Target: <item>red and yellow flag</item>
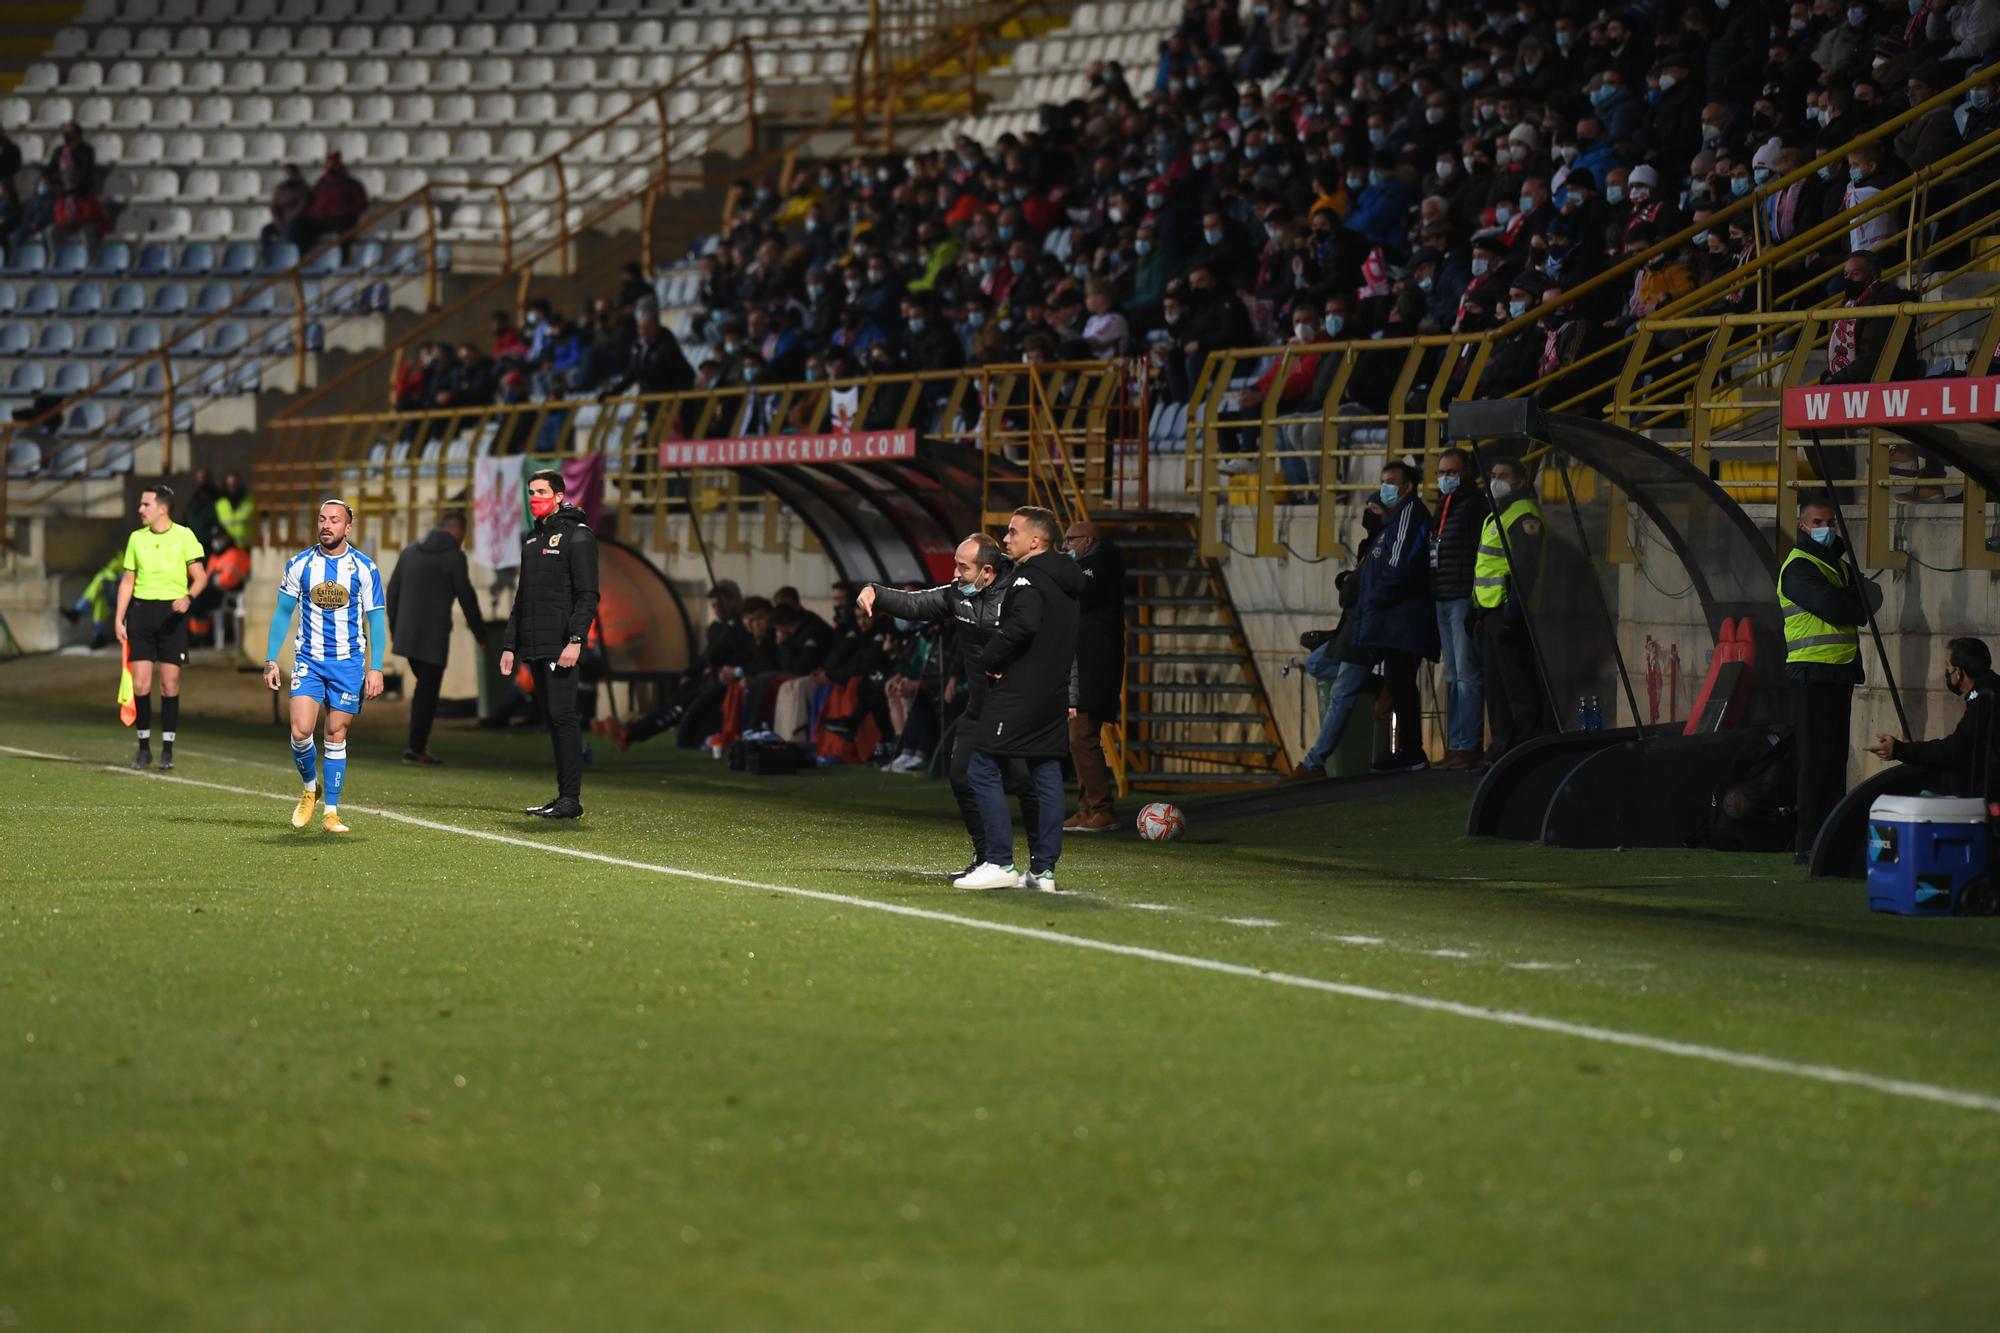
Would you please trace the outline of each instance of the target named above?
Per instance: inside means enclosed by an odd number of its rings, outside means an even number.
[[[122,724],[128,727],[135,725],[137,715],[134,683],[130,667],[129,642],[121,642],[122,664],[120,683],[118,693],[119,715]]]

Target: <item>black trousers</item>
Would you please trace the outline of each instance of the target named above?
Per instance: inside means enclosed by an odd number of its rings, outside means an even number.
[[[1383,650],[1385,685],[1390,699],[1397,753],[1404,753],[1421,750],[1423,746],[1421,702],[1417,679],[1419,658],[1417,654],[1398,650]]]
[[[975,864],[987,861],[987,840],[984,821],[970,781],[968,766],[973,752],[967,721],[963,716],[955,727],[949,772],[949,781],[964,824],[973,844]],[[1040,827],[1040,802],[1026,762],[1017,758],[996,760],[1001,765],[1005,790],[1018,798],[1024,827],[1032,831]]]
[[[581,741],[577,705],[578,682],[576,669],[555,667],[547,658],[531,663],[537,699],[542,709],[551,736],[557,773],[558,796],[580,800],[582,768]]]
[[[425,662],[407,658],[415,683],[412,689],[408,741],[408,750],[422,754],[426,749],[434,721],[446,664]]]
[[[1846,775],[1850,745],[1850,728],[1853,688],[1851,684],[1818,684],[1792,683],[1794,727],[1798,767],[1797,818],[1794,851],[1809,853],[1828,815],[1846,792]]]
[[[1532,644],[1525,626],[1506,627],[1502,611],[1492,610],[1480,615],[1479,634],[1482,679],[1492,735],[1487,757],[1494,760],[1507,749],[1546,732],[1550,725]]]

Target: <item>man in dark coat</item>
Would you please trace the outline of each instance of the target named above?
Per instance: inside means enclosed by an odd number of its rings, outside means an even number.
[[[408,743],[403,759],[413,764],[435,765],[441,762],[429,753],[427,745],[449,652],[452,602],[456,600],[475,639],[484,646],[486,627],[470,583],[467,560],[462,548],[466,525],[462,510],[446,510],[437,528],[401,553],[386,590],[386,607],[394,651],[408,659],[415,682],[412,693]]]
[[[544,805],[530,808],[525,813],[555,819],[579,818],[582,756],[577,707],[577,663],[595,618],[599,596],[597,546],[581,510],[564,502],[564,480],[560,471],[551,469],[535,472],[528,481],[529,506],[536,522],[523,544],[516,597],[506,625],[500,667],[502,675],[512,675],[517,655],[532,668],[536,692],[550,731],[557,769],[558,796]]]
[[[1824,822],[1845,792],[1851,747],[1850,732],[1853,690],[1865,681],[1859,648],[1860,630],[1880,601],[1880,589],[1860,576],[1837,532],[1832,497],[1822,492],[1802,496],[1794,547],[1779,567],[1778,599],[1787,641],[1786,679],[1793,695],[1794,733],[1798,771],[1794,860],[1805,864]]]
[[[1063,530],[1050,510],[1025,506],[1012,514],[1003,541],[1003,550],[1016,564],[1007,581],[996,631],[974,667],[993,682],[972,735],[974,748],[967,774],[986,829],[987,862],[953,881],[955,887],[970,889],[1032,888],[1056,892],[1054,869],[1060,854],[1063,803],[1061,757],[1067,750],[1067,719],[1078,624],[1077,600],[1085,580],[1077,565],[1057,552]],[[1031,831],[1031,865],[1025,877],[1013,861],[1013,833],[1005,798],[1003,764],[1009,757],[1026,760],[1037,797],[1038,826]]]
[[[1427,583],[1431,517],[1418,493],[1416,468],[1398,460],[1382,468],[1378,495],[1385,512],[1382,529],[1359,568],[1358,619],[1353,642],[1357,647],[1380,655],[1392,709],[1394,748],[1375,768],[1386,773],[1427,768],[1416,674],[1420,659],[1437,660],[1440,637]]]
[[[1473,563],[1487,508],[1484,497],[1474,483],[1470,456],[1461,449],[1449,449],[1441,455],[1437,470],[1441,505],[1432,528],[1429,558],[1429,585],[1439,633],[1445,697],[1447,751],[1440,768],[1460,770],[1477,766],[1484,746],[1483,697],[1476,635],[1472,631],[1473,608],[1472,595]]]
[[[865,586],[855,602],[860,612],[926,623],[949,623],[967,690],[965,709],[956,722],[949,771],[953,794],[973,845],[973,861],[953,878],[970,874],[988,861],[985,825],[968,776],[973,750],[972,739],[993,683],[977,666],[997,627],[1011,567],[997,542],[985,533],[973,533],[954,552],[954,583],[914,593],[873,583]],[[1012,759],[1006,765],[1005,789],[1019,799],[1024,827],[1038,828],[1041,809],[1025,765]]]
[[[1933,784],[1941,793],[1993,802],[2000,799],[2000,678],[1993,672],[1990,651],[1981,640],[1961,637],[1952,639],[1947,646],[1948,660],[1944,675],[1946,689],[1964,700],[1964,712],[1955,730],[1944,738],[1927,741],[1905,741],[1880,733],[1870,751],[1882,758],[1925,767],[1937,775]]]
[[[1063,826],[1065,832],[1097,832],[1115,828],[1112,776],[1102,748],[1102,727],[1119,719],[1123,677],[1125,633],[1123,560],[1115,545],[1102,536],[1093,522],[1073,522],[1065,534],[1065,549],[1085,579],[1079,599],[1079,623],[1072,709],[1069,719],[1069,748],[1080,786],[1077,810]]]

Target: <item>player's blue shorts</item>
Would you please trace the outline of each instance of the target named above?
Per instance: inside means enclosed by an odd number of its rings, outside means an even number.
[[[366,668],[366,659],[360,656],[323,662],[302,655],[295,658],[290,693],[292,698],[306,697],[322,703],[326,708],[357,715],[362,708]]]

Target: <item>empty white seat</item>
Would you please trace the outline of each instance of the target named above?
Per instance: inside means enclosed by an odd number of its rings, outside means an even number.
[[[283,126],[301,126],[309,123],[314,117],[314,105],[312,99],[295,94],[277,98],[272,119],[273,124]]]
[[[317,113],[315,123],[321,125],[345,126],[353,116],[353,100],[340,92],[319,97],[315,103]]]
[[[364,55],[373,50],[375,33],[370,27],[356,25],[342,29],[336,41],[336,50],[345,55]]]
[[[206,151],[200,160],[228,164],[239,162],[244,158],[245,143],[242,134],[234,131],[224,131],[206,137]]]
[[[452,155],[454,160],[466,162],[483,162],[494,156],[491,135],[484,129],[460,130],[454,137]]]
[[[408,24],[392,24],[376,30],[374,48],[378,54],[388,55],[406,53],[414,48],[415,40],[414,31]]]
[[[430,24],[423,28],[417,37],[416,49],[425,52],[447,52],[458,49],[455,30],[448,24]]]
[[[183,87],[190,91],[207,91],[221,88],[225,81],[225,71],[221,62],[213,60],[198,60],[190,63],[186,68]]]
[[[113,117],[113,104],[110,98],[93,95],[82,99],[77,105],[76,119],[81,123],[94,125],[109,122]]]
[[[180,125],[185,123],[192,107],[185,98],[158,99],[163,102],[174,101],[177,105],[160,113],[155,105],[155,99],[132,92],[120,98],[114,104],[110,123],[121,128],[136,128],[152,124]],[[180,113],[180,119],[171,119],[176,113]]]
[[[229,63],[226,83],[231,90],[244,91],[260,88],[265,84],[266,68],[263,61],[249,58],[240,58]]]
[[[220,128],[240,122],[233,102],[225,96],[211,96],[195,101],[191,123],[201,128]]]
[[[270,98],[260,95],[250,95],[234,99],[229,105],[233,107],[237,123],[247,127],[258,127],[270,124],[273,114],[273,104]]]
[[[206,53],[210,48],[212,41],[212,33],[207,27],[186,22],[189,16],[181,16],[177,21],[188,24],[176,30],[173,47],[176,53],[183,55],[198,55]]]
[[[395,104],[387,94],[373,93],[359,99],[355,104],[353,119],[355,124],[372,127],[390,124],[396,120]]]
[[[449,125],[463,124],[473,120],[474,102],[470,95],[462,93],[450,93],[436,99],[437,114],[434,123]]]
[[[307,75],[305,85],[309,89],[333,90],[346,86],[349,81],[349,63],[329,56],[323,56],[306,62]]]
[[[305,63],[295,59],[284,59],[271,62],[266,69],[265,87],[275,91],[285,92],[303,88],[306,83],[307,73]]]
[[[580,43],[584,49],[603,50],[617,49],[625,44],[616,23],[599,21],[590,23],[584,27]]]
[[[106,71],[101,63],[93,60],[83,60],[72,65],[67,76],[63,81],[64,86],[75,92],[93,91],[103,87]],[[20,86],[22,92],[36,92],[53,85],[55,66],[39,62],[28,69]]]
[[[333,46],[332,34],[327,27],[315,24],[301,28],[294,35],[291,48],[294,54],[303,57],[314,57],[331,51]]]
[[[478,100],[478,116],[480,120],[489,124],[508,124],[513,122],[516,114],[515,97],[509,92],[494,92],[482,95]]]
[[[135,38],[133,47],[135,51],[147,53],[161,53],[169,51],[172,46],[172,34],[167,28],[149,27],[140,31]]]
[[[500,30],[495,49],[506,52],[526,52],[536,49],[540,39],[533,24],[523,22],[509,23]]]
[[[360,90],[377,89],[389,86],[391,81],[391,70],[388,62],[381,59],[365,59],[348,62],[348,85]]]
[[[473,68],[470,61],[457,57],[432,60],[428,85],[435,88],[465,88],[473,83]]]
[[[552,122],[557,118],[556,101],[552,94],[536,92],[522,94],[517,99],[517,109],[520,121],[530,125],[538,125]]]
[[[396,121],[407,126],[416,126],[431,122],[436,117],[436,102],[428,93],[400,95],[396,99]]]

